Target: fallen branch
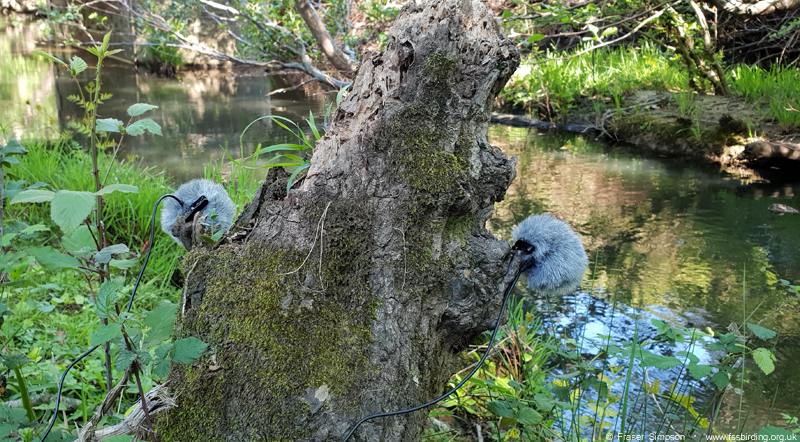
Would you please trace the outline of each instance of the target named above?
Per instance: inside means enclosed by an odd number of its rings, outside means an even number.
[[[116,436],[134,434],[138,437],[146,434],[146,430],[142,425],[145,419],[145,413],[140,404],[129,413],[121,423],[96,431],[86,430],[89,424],[81,431],[78,439],[74,442],[92,442],[101,441]],[[166,383],[156,386],[144,395],[149,408],[150,415],[165,411],[175,406],[175,399],[167,393]]]

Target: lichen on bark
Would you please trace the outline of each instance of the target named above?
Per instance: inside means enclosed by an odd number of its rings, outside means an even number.
[[[501,200],[514,174],[514,163],[486,140],[491,102],[520,62],[516,48],[503,36],[490,11],[478,1],[446,0],[403,7],[395,22],[385,51],[364,55],[351,92],[335,112],[331,128],[317,144],[308,177],[286,195],[285,178],[273,171],[236,224],[251,228],[243,240],[211,250],[193,251],[183,261],[193,271],[187,281],[186,310],[176,329],[176,337],[195,336],[209,343],[207,355],[190,367],[174,367],[169,377],[170,391],[177,396],[177,406],[158,417],[157,429],[163,440],[254,441],[337,441],[362,415],[410,407],[442,394],[458,351],[481,332],[495,325],[510,257],[508,244],[495,239],[484,227],[496,201]],[[352,440],[419,441],[424,411],[365,423]]]

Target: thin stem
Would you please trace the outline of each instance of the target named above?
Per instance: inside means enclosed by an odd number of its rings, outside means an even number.
[[[4,171],[2,167],[2,163],[0,163],[0,238],[4,237],[4,217],[3,219],[5,193],[4,192]],[[3,256],[5,252],[4,247],[0,246],[0,256]]]
[[[101,54],[98,58],[96,73],[94,97],[91,102],[92,106],[89,123],[91,131],[90,140],[90,147],[93,167],[92,172],[94,177],[95,189],[95,193],[101,189],[101,184],[99,180],[98,157],[96,138],[96,120],[101,84],[102,66],[103,58]],[[98,195],[96,198],[96,208],[95,225],[98,232],[103,238],[102,242],[98,250],[105,246],[102,218],[103,208],[103,202],[102,197]],[[113,383],[111,367],[110,345],[107,341],[104,345],[104,354],[105,360],[107,392],[111,391]],[[105,281],[105,277],[101,270],[99,278],[100,285]],[[109,323],[104,317],[101,321],[104,326]]]
[[[141,400],[142,408],[148,428],[149,435],[152,442],[156,442],[156,439],[145,396],[140,378],[138,361],[133,361],[133,362],[130,368],[135,377]],[[133,352],[133,348],[127,333],[123,325],[122,330],[123,337],[128,351]],[[118,316],[120,313],[119,304],[115,302],[115,308]]]

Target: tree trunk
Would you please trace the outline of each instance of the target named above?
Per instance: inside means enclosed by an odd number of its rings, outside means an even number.
[[[356,71],[359,62],[350,58],[339,48],[331,37],[323,22],[307,0],[295,0],[295,8],[301,16],[327,58],[336,69],[346,72]]]
[[[173,366],[167,385],[178,405],[156,416],[158,433],[164,441],[338,441],[359,418],[372,413],[402,409],[431,400],[444,391],[460,351],[480,333],[494,326],[511,260],[510,247],[485,229],[485,223],[515,175],[514,162],[486,140],[491,103],[519,64],[518,50],[503,35],[491,12],[477,0],[444,0],[404,6],[393,25],[385,52],[366,54],[353,83],[353,90],[335,112],[330,130],[317,144],[307,178],[286,195],[286,176],[273,170],[235,224],[250,227],[246,237],[212,250],[193,250],[183,260],[186,269],[194,268],[187,281],[185,315],[178,321],[175,338],[195,336],[209,343],[208,355],[192,366]],[[352,441],[419,441],[428,410],[371,421],[361,426]]]

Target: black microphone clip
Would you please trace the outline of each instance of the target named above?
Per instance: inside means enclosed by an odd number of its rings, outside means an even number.
[[[184,216],[184,221],[188,223],[192,221],[195,215],[203,209],[209,204],[209,200],[203,194],[199,198],[190,205]]]
[[[528,270],[536,265],[536,261],[532,254],[535,250],[535,246],[529,243],[523,239],[518,239],[512,247],[512,250],[521,252],[522,258],[522,262],[520,266],[519,272],[524,272]]]

